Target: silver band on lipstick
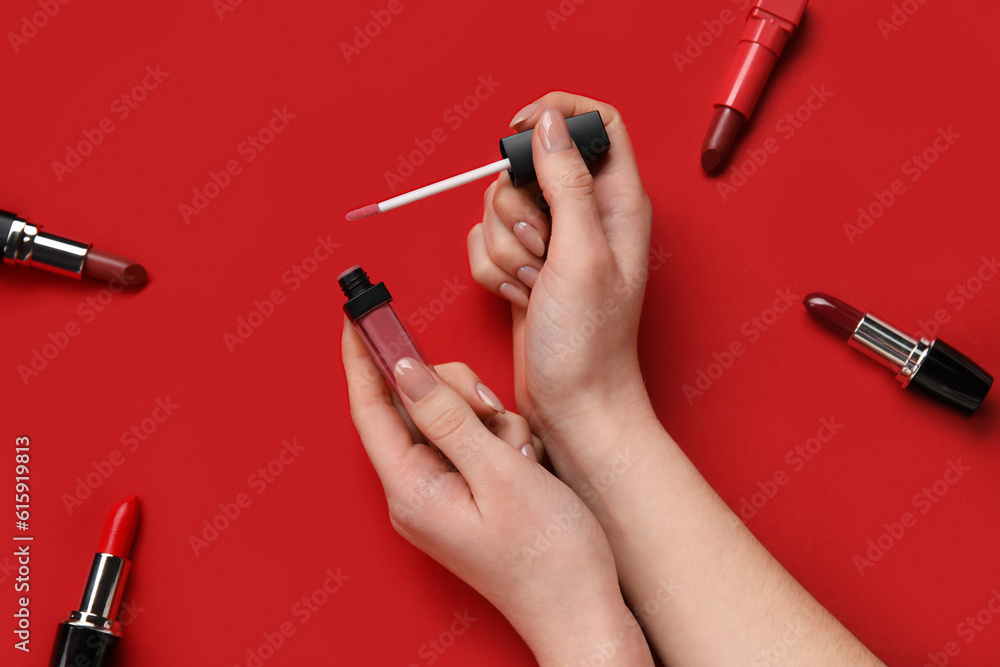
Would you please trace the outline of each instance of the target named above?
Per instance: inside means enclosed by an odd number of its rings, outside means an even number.
[[[83,268],[90,245],[41,232],[35,225],[14,217],[3,246],[3,262],[10,265],[38,268],[65,276],[78,278],[82,277]]]
[[[932,344],[929,340],[921,338],[918,342],[892,326],[869,314],[865,314],[849,340],[849,344],[885,366],[897,372],[896,378],[904,388],[908,386],[913,377],[919,370]]]
[[[78,611],[71,611],[68,623],[75,626],[86,627],[121,637],[121,624],[116,620],[130,567],[130,561],[110,554],[96,553],[84,591],[82,601]]]

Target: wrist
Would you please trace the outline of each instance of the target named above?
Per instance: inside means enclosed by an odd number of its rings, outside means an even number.
[[[583,611],[578,609],[568,618],[556,619],[546,637],[542,640],[528,643],[540,667],[582,667],[598,664],[608,667],[652,667],[653,663],[650,649],[638,623],[620,597],[616,604]]]
[[[561,476],[565,473],[572,479],[588,478],[600,473],[617,458],[627,464],[649,441],[661,441],[667,437],[653,409],[641,377],[636,380],[613,391],[599,395],[579,391],[555,410],[539,410],[537,422],[531,424],[533,430],[545,443],[546,450]]]

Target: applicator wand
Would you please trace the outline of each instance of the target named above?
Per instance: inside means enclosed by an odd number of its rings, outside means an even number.
[[[394,209],[488,176],[507,170],[514,186],[518,187],[535,179],[531,145],[533,130],[528,130],[501,139],[499,143],[503,159],[375,204],[371,204],[351,211],[346,216],[346,221],[354,221]],[[592,111],[565,119],[571,136],[585,161],[590,162],[610,149],[610,141],[599,112]]]

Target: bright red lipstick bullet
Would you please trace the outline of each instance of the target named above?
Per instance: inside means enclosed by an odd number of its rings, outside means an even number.
[[[92,565],[78,610],[70,612],[69,619],[59,624],[49,667],[77,667],[81,665],[100,667],[110,658],[121,636],[121,624],[116,620],[131,564],[129,556],[137,528],[139,507],[137,499],[134,495],[112,506]]]
[[[780,56],[787,41],[799,25],[808,0],[757,0],[749,14],[719,102],[715,103],[715,112],[702,146],[701,163],[706,173],[715,170],[728,156],[740,128],[751,115],[762,92],[772,69]]]
[[[97,552],[110,554],[123,559],[128,559],[138,522],[138,498],[134,495],[113,506],[108,515]]]

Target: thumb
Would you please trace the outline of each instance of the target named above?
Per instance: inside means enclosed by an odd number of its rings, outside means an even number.
[[[594,179],[572,139],[564,117],[560,111],[550,108],[544,111],[536,124],[532,139],[532,153],[537,179],[550,209],[552,224],[549,258],[560,262],[571,258],[581,259],[590,257],[596,248],[607,247],[607,241],[600,217],[594,186]]]

